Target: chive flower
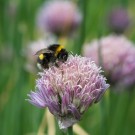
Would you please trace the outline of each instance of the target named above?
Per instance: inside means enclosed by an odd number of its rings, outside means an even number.
[[[118,34],[120,34],[124,32],[128,27],[129,26],[131,21],[130,18],[130,17],[127,10],[124,8],[120,7],[118,8],[114,8],[113,11],[112,9],[108,15],[108,17],[107,22],[110,29],[114,32]]]
[[[46,32],[50,32],[50,33],[55,35],[58,36],[69,34],[73,32],[73,31],[77,29],[81,22],[81,18],[82,18],[79,10],[74,2],[65,0],[65,1],[60,0],[56,0],[56,1],[45,2],[45,3],[40,9],[38,12],[37,17],[37,24],[40,29],[41,30]]]
[[[41,108],[45,108],[47,107],[51,113],[55,116],[58,121],[58,122],[60,129],[65,129],[71,126],[80,120],[85,111],[94,103],[97,103],[101,98],[106,90],[109,86],[110,85],[106,84],[106,80],[101,73],[101,68],[98,68],[93,61],[89,58],[78,56],[74,56],[70,55],[67,61],[63,63],[60,64],[59,67],[52,66],[47,70],[42,71],[44,72],[39,73],[40,77],[40,78],[36,80],[36,91],[31,91],[29,95],[28,93],[29,98],[28,101],[32,104],[36,106]]]
[[[130,41],[124,36],[120,35],[109,35],[111,36],[103,37],[100,40],[96,39],[92,41],[84,46],[84,50],[83,55],[87,57],[89,57],[93,60],[99,65],[100,64],[102,65],[105,72],[105,74],[110,83],[115,85],[124,87],[127,86],[132,86],[135,82],[135,49],[134,44]],[[100,48],[100,52],[99,50]]]

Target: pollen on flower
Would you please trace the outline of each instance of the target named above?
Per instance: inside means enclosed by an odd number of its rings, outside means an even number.
[[[100,68],[97,67],[93,61],[89,58],[78,56],[74,56],[70,55],[67,61],[63,63],[58,67],[53,66],[41,73],[40,72],[40,77],[36,82],[36,91],[32,92],[28,95],[29,97],[28,101],[34,105],[42,108],[47,107],[50,111],[58,120],[59,125],[61,129],[68,128],[81,119],[82,115],[88,108],[90,106],[94,103],[98,102],[106,90],[109,86],[110,85],[106,84],[106,80],[100,73],[102,72]]]

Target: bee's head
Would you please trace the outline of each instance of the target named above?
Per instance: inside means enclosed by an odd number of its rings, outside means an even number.
[[[58,55],[58,59],[62,61],[66,61],[68,57],[68,52],[64,49],[62,49]]]

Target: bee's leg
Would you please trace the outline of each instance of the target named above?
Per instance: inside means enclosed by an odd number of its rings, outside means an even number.
[[[55,62],[55,65],[58,69],[59,66],[57,62]]]
[[[48,69],[49,68],[49,64],[44,64],[43,67],[44,69]]]

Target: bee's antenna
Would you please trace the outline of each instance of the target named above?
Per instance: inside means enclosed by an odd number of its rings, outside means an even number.
[[[70,51],[68,52],[72,55],[74,55],[72,51]]]

